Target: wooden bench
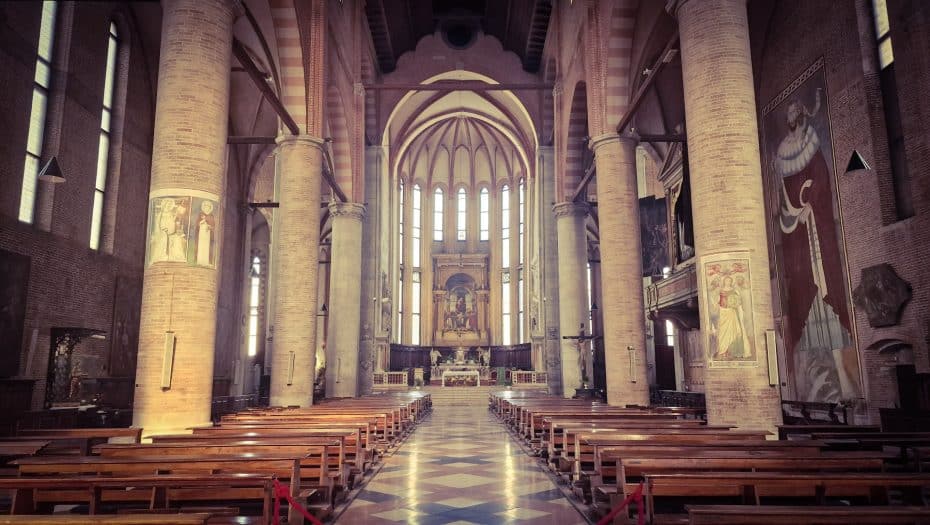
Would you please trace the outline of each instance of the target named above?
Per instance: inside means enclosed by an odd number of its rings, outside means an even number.
[[[168,459],[194,457],[223,457],[243,455],[269,456],[274,455],[300,458],[302,482],[301,487],[306,488],[309,473],[319,471],[319,478],[308,480],[322,495],[325,500],[333,504],[342,489],[348,490],[348,482],[350,474],[345,463],[343,442],[332,436],[321,438],[304,438],[298,443],[284,443],[279,441],[259,442],[253,440],[235,441],[210,441],[206,443],[166,443],[133,445],[111,444],[97,446],[102,458],[163,458]]]
[[[272,475],[289,483],[291,496],[322,515],[328,514],[333,509],[327,501],[311,504],[311,498],[316,499],[320,488],[328,488],[331,481],[324,467],[303,469],[301,465],[302,457],[279,455],[266,456],[243,454],[237,456],[163,457],[115,458],[98,456],[78,457],[42,457],[24,458],[13,462],[18,468],[21,477],[55,476],[59,477],[106,476],[132,476],[160,474],[187,474],[202,475],[247,473]],[[291,508],[289,517],[296,520],[299,515],[295,508]]]
[[[160,475],[113,477],[51,477],[29,478],[0,478],[0,489],[12,490],[13,496],[10,513],[16,515],[23,514],[34,515],[44,507],[56,504],[86,504],[90,515],[98,515],[106,504],[114,503],[125,504],[129,503],[144,504],[151,510],[168,510],[181,504],[193,502],[239,502],[250,501],[258,503],[261,508],[261,524],[270,524],[273,511],[273,477],[268,475],[228,474],[222,475],[213,474],[209,475]]]
[[[690,525],[803,525],[816,523],[818,525],[848,525],[854,523],[858,525],[913,524],[930,525],[930,509],[919,507],[879,506],[875,507],[863,506],[848,507],[842,506],[758,506],[724,505],[686,505]]]
[[[698,451],[690,451],[681,453],[651,456],[645,454],[639,455],[624,454],[615,456],[604,455],[602,459],[605,465],[612,462],[616,470],[616,484],[592,485],[592,499],[597,511],[607,501],[612,508],[624,498],[635,491],[646,474],[677,473],[683,471],[737,471],[754,472],[761,471],[784,472],[849,472],[853,471],[870,472],[880,472],[883,468],[883,460],[879,458],[803,457],[783,457],[761,456],[754,451],[733,451],[711,454]]]
[[[182,513],[178,514],[132,514],[99,516],[91,516],[71,514],[25,516],[21,515],[0,515],[0,525],[17,525],[21,524],[40,525],[58,525],[62,524],[75,525],[95,525],[99,524],[114,525],[200,525],[222,522],[211,520],[211,513]]]
[[[141,440],[142,428],[123,428],[77,428],[55,429],[40,429],[20,430],[14,440],[39,440],[51,442],[50,449],[54,448],[58,449],[72,447],[81,455],[89,455],[94,445],[115,440],[132,443],[139,443]]]
[[[890,488],[903,489],[911,503],[920,503],[920,490],[930,486],[930,475],[875,473],[820,473],[714,472],[688,472],[690,473],[645,474],[644,494],[650,523],[657,523],[657,499],[673,497],[708,498],[730,497],[748,505],[761,505],[763,498],[806,498],[819,505],[825,504],[825,498],[865,498],[871,506],[888,504]]]
[[[799,437],[808,437],[813,433],[830,432],[845,433],[868,432],[877,432],[881,430],[878,425],[864,425],[858,426],[854,425],[832,424],[788,425],[777,425],[779,439],[784,440],[791,439],[792,436]]]

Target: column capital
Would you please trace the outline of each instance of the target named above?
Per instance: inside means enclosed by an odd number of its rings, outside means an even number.
[[[630,145],[634,147],[638,145],[639,141],[633,137],[621,135],[614,133],[607,133],[605,134],[596,136],[590,139],[589,144],[590,149],[596,154],[598,149],[603,146],[617,142],[624,144]]]
[[[279,135],[276,139],[277,146],[275,149],[276,151],[286,146],[293,145],[307,145],[322,150],[325,140],[321,138],[305,134],[301,134],[299,135]]]
[[[584,217],[589,213],[591,208],[590,205],[584,202],[572,202],[569,201],[565,202],[557,203],[553,206],[553,210],[557,219],[565,217]]]
[[[354,219],[358,221],[362,221],[366,213],[366,208],[363,204],[348,202],[331,202],[329,205],[329,209],[330,213],[334,218],[339,217],[344,217]]]

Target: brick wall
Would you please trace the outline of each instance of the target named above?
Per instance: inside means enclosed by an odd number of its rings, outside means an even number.
[[[147,65],[154,60],[141,45],[141,38],[128,30],[123,45],[130,45],[126,91],[124,127],[113,255],[88,249],[109,22],[127,9],[123,3],[74,3],[67,72],[53,71],[53,75],[65,75],[61,135],[57,152],[50,152],[50,139],[46,137],[43,162],[52,154],[56,154],[67,181],[56,188],[50,233],[17,221],[32,93],[41,4],[7,3],[0,5],[0,105],[0,117],[0,249],[32,257],[22,347],[2,350],[21,353],[20,375],[38,379],[32,407],[42,406],[52,327],[83,327],[111,331],[116,277],[141,284],[141,277],[151,152],[154,94]],[[111,340],[87,340],[74,351],[97,365],[89,373],[106,377]],[[33,330],[38,330],[34,354],[27,355]],[[59,34],[63,29],[63,4],[59,6]]]
[[[878,329],[870,327],[864,310],[854,309],[856,333],[871,416],[876,416],[878,407],[892,407],[898,402],[893,355],[879,355],[875,347],[883,340],[899,339],[913,346],[917,371],[927,371],[927,312],[930,305],[930,282],[926,276],[924,255],[930,238],[927,210],[930,199],[927,171],[930,166],[930,140],[927,127],[930,117],[930,108],[926,96],[926,86],[930,85],[930,33],[930,5],[923,1],[888,1],[901,108],[916,215],[903,221],[888,223],[888,210],[891,175],[874,51],[874,36],[868,2],[836,2],[823,0],[807,2],[781,2],[774,5],[750,5],[750,13],[759,24],[752,28],[755,78],[759,111],[819,57],[823,56],[832,129],[837,188],[844,229],[850,291],[858,285],[862,268],[888,262],[913,288],[913,298],[904,310],[899,326]],[[874,169],[844,174],[852,149],[857,149]],[[770,9],[767,17],[760,11]]]

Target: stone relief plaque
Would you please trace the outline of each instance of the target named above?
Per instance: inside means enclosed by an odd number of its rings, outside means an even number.
[[[903,308],[911,298],[911,287],[907,282],[900,278],[889,264],[880,264],[862,269],[859,286],[853,291],[853,296],[856,306],[864,310],[867,314],[870,326],[874,328],[892,326],[898,324]]]

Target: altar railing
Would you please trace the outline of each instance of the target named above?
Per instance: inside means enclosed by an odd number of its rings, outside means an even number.
[[[511,379],[514,387],[523,386],[528,386],[545,385],[547,382],[547,373],[545,372],[515,370],[511,372]]]
[[[376,388],[408,388],[407,377],[408,377],[407,372],[401,371],[397,372],[373,372],[373,386]]]

